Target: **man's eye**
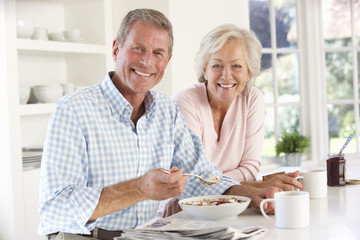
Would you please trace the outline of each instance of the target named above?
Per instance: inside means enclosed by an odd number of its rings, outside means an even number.
[[[133,47],[132,50],[136,52],[140,52],[141,51],[141,47]]]
[[[165,55],[161,52],[158,51],[154,52],[155,55],[163,57]]]

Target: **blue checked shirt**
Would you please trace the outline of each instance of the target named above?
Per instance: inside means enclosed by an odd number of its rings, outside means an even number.
[[[88,222],[98,202],[102,189],[106,186],[138,177],[155,168],[162,168],[169,169],[175,165],[186,173],[192,172],[208,178],[215,176],[222,176],[221,172],[216,166],[206,159],[201,140],[192,134],[188,128],[176,104],[167,96],[155,91],[149,91],[145,98],[145,114],[138,120],[136,128],[130,118],[132,107],[116,88],[111,80],[112,72],[110,72],[102,83],[77,91],[62,98],[57,104],[50,118],[45,142],[41,169],[40,198],[39,210],[40,218],[39,234],[47,234],[56,232],[81,233],[88,234],[95,226],[107,230],[118,230],[132,228],[144,223],[154,217],[158,207],[159,201],[147,200],[98,219],[92,222]],[[178,196],[179,199],[201,195],[221,194],[230,187],[238,183],[230,178],[223,176],[223,180],[210,187],[204,187],[199,180],[190,177],[182,194]]]

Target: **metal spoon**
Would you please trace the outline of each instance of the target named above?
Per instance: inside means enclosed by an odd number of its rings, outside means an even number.
[[[198,175],[194,174],[182,174],[185,176],[191,176],[199,178],[199,179],[203,185],[210,186],[217,183],[220,179],[218,176],[217,178],[217,176],[212,179],[205,179]],[[168,170],[163,170],[164,173],[170,174],[170,171]]]
[[[353,137],[353,134],[350,134],[345,143],[341,149],[338,155],[342,155],[341,154],[343,151],[347,146]]]

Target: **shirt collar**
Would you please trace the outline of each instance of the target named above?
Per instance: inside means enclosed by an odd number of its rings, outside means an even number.
[[[133,109],[131,105],[125,98],[118,90],[115,86],[111,79],[114,73],[115,72],[111,71],[106,76],[100,87],[106,100],[108,103],[111,110],[112,115],[114,116],[118,115],[123,116],[127,116],[130,118]],[[151,90],[146,93],[144,101],[145,105],[145,115],[155,111],[156,107],[155,98],[156,100],[156,92]]]

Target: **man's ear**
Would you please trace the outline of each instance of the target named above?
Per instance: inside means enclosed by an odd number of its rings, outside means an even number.
[[[113,60],[116,61],[117,59],[117,55],[119,51],[119,43],[117,39],[114,39],[113,42],[112,48],[112,52]]]

